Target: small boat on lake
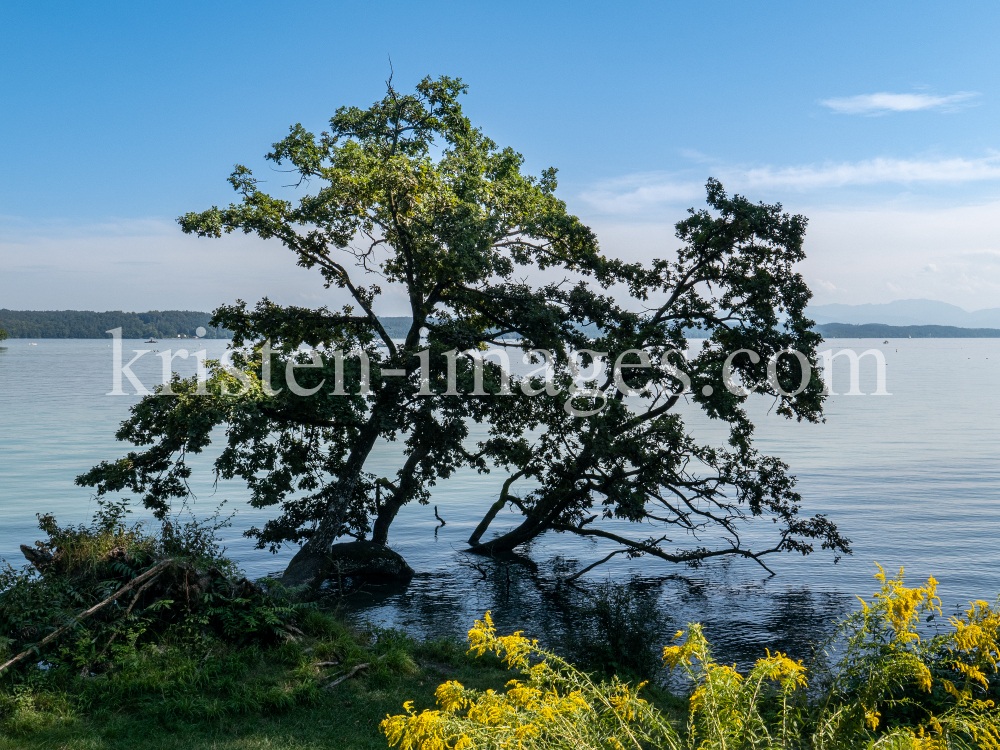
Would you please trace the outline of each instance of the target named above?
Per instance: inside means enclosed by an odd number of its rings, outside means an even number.
[[[151,338],[150,340],[144,341],[144,343],[158,343],[158,341]]]

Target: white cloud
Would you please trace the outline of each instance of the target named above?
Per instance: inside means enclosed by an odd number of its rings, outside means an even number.
[[[729,175],[733,180],[749,187],[771,188],[775,187],[816,188],[884,183],[947,182],[952,183],[1000,179],[1000,156],[992,156],[975,159],[958,158],[929,160],[880,158],[851,163],[797,166],[776,169],[771,167],[756,168],[743,171],[733,169]]]
[[[717,166],[709,170],[730,191],[747,191],[792,190],[805,191],[856,186],[927,184],[954,185],[964,183],[1000,181],[1000,153],[977,158],[913,159],[879,158],[861,161],[780,167],[768,166],[757,167]],[[704,197],[704,182],[688,180],[670,173],[649,173],[634,175],[599,184],[581,194],[581,198],[602,214],[635,215],[661,206],[697,203]]]
[[[930,109],[953,109],[955,105],[979,96],[978,92],[961,92],[945,96],[937,96],[929,94],[897,94],[881,92],[881,93],[869,94],[821,100],[821,104],[840,114],[880,115],[890,112],[906,112]]]
[[[886,205],[844,210],[805,209],[810,220],[805,246],[807,258],[799,267],[816,296],[815,304],[835,302],[854,304],[890,302],[894,299],[936,299],[972,310],[997,307],[1000,290],[1000,232],[996,219],[1000,214],[1000,201],[939,209],[903,209]],[[827,283],[835,285],[836,291],[828,289]]]
[[[940,300],[971,310],[1000,307],[1000,201],[941,208],[899,206],[892,199],[860,208],[824,208],[794,202],[785,207],[793,213],[804,213],[810,220],[805,242],[806,259],[797,266],[815,295],[814,304],[840,303],[855,304],[889,302],[896,299],[922,298]],[[681,243],[675,238],[673,223],[684,216],[683,206],[671,206],[659,213],[659,220],[637,221],[611,217],[588,222],[599,236],[603,251],[626,260],[648,262],[653,258],[673,258]]]
[[[657,173],[647,173],[628,176],[617,180],[602,183],[581,194],[582,199],[602,212],[609,214],[633,214],[648,207],[665,204],[688,203],[704,198],[704,182],[686,181],[669,174]]]

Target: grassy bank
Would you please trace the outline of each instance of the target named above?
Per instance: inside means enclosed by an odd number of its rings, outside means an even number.
[[[387,714],[398,713],[406,700],[413,700],[419,708],[433,707],[436,685],[451,678],[479,688],[501,688],[510,675],[496,659],[476,659],[465,654],[466,645],[452,640],[418,643],[395,631],[351,629],[324,612],[313,611],[302,618],[303,636],[269,648],[180,643],[147,646],[113,671],[97,678],[54,674],[35,668],[26,680],[5,680],[0,690],[0,749],[41,748],[136,750],[226,748],[387,748],[378,726]],[[371,665],[338,684],[326,687],[361,663]]]
[[[266,588],[246,580],[224,553],[216,534],[226,521],[171,518],[159,527],[129,522],[126,505],[103,504],[89,526],[61,526],[49,514],[38,517],[45,541],[24,549],[30,564],[19,569],[0,565],[0,748],[97,748],[112,750],[171,748],[387,748],[379,723],[410,700],[417,709],[434,708],[437,685],[454,679],[472,689],[502,689],[512,675],[495,656],[471,657],[464,642],[446,639],[421,643],[396,630],[352,626],[271,581]],[[627,601],[606,598],[614,607],[592,613],[610,628],[621,628],[643,613],[629,609]],[[648,632],[637,647],[648,652],[651,642]],[[607,648],[592,655],[603,662]]]
[[[141,648],[101,676],[83,676],[35,667],[15,679],[8,675],[0,684],[0,750],[56,748],[68,750],[223,750],[334,748],[385,749],[388,744],[378,725],[387,715],[398,714],[407,700],[418,710],[435,707],[435,690],[442,682],[456,680],[472,690],[501,690],[513,675],[494,655],[476,657],[467,653],[468,643],[454,639],[419,642],[395,630],[350,627],[329,613],[313,609],[301,617],[303,635],[271,647],[246,646],[234,647],[218,642],[168,642]],[[665,709],[683,704],[654,689],[647,694]],[[370,665],[336,685],[330,684],[362,664]]]
[[[288,590],[275,581],[250,582],[222,553],[212,523],[168,521],[156,532],[127,523],[125,506],[106,505],[90,527],[60,527],[50,515],[38,519],[49,539],[23,551],[31,564],[20,570],[0,566],[0,750],[27,748],[386,748],[390,743],[405,750],[467,750],[516,747],[522,750],[736,748],[1000,748],[1000,609],[981,601],[949,618],[943,633],[920,635],[923,624],[944,616],[933,577],[917,588],[880,570],[881,591],[838,625],[836,651],[818,653],[809,665],[767,651],[746,673],[717,662],[699,625],[688,624],[650,661],[657,630],[648,626],[652,614],[614,586],[595,593],[595,605],[576,612],[577,651],[572,663],[519,634],[498,634],[488,613],[469,630],[469,643],[449,639],[419,642],[393,629],[351,626],[307,599],[307,590]],[[690,689],[676,697],[645,682],[663,677],[662,666],[685,677]]]
[[[217,536],[226,519],[171,518],[160,527],[130,522],[125,504],[103,504],[89,526],[61,526],[49,514],[38,517],[46,541],[22,549],[31,564],[18,569],[0,564],[0,748],[125,748],[387,747],[377,724],[409,699],[430,707],[436,684],[452,676],[474,685],[502,687],[506,678],[497,660],[473,660],[460,642],[447,640],[419,643],[398,632],[374,627],[352,627],[272,581],[266,589],[246,579],[226,556]]]

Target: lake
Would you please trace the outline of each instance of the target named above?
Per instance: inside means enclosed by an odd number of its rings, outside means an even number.
[[[700,620],[725,661],[745,661],[768,644],[804,657],[806,644],[821,637],[830,619],[845,613],[876,590],[874,560],[893,573],[904,565],[910,583],[935,576],[947,611],[976,598],[994,600],[1000,592],[1000,419],[1000,392],[994,385],[1000,372],[1000,339],[862,340],[830,340],[820,349],[881,349],[887,361],[887,396],[833,396],[828,400],[825,424],[797,424],[769,413],[770,401],[753,398],[748,408],[757,424],[757,448],[782,458],[798,478],[804,514],[827,513],[853,542],[854,554],[834,565],[832,555],[821,550],[810,556],[772,555],[767,560],[776,577],[748,560],[718,562],[693,570],[650,559],[629,560],[618,557],[581,578],[584,588],[609,579],[628,583],[639,596],[654,597],[674,624]],[[431,505],[404,507],[390,530],[390,542],[418,573],[408,588],[370,587],[342,603],[344,612],[422,635],[461,634],[488,608],[502,630],[522,629],[531,635],[558,633],[575,627],[566,604],[586,595],[555,584],[557,575],[598,560],[614,547],[550,532],[524,552],[538,565],[534,572],[464,554],[465,541],[499,491],[504,475],[461,471],[435,488]],[[123,456],[130,447],[115,441],[114,432],[138,397],[104,395],[112,390],[112,350],[107,340],[8,340],[0,351],[0,555],[18,567],[24,562],[17,545],[39,539],[35,513],[51,512],[62,524],[88,522],[96,507],[88,489],[74,486],[74,478],[98,462]],[[225,534],[227,547],[249,575],[258,577],[282,569],[295,550],[287,548],[276,555],[256,549],[240,532],[269,516],[246,505],[247,491],[237,483],[212,484],[211,452],[192,460],[195,513],[208,516],[222,500],[237,516]],[[221,357],[226,341],[169,340],[155,345],[124,341],[127,363],[132,349],[206,349],[210,358]],[[379,445],[367,469],[391,477],[399,446]],[[694,410],[682,409],[698,438],[717,442],[725,434]],[[160,380],[161,360],[148,353],[132,369],[149,388]],[[861,365],[861,391],[875,392],[875,367],[870,356]],[[834,391],[847,392],[848,366],[843,356],[834,364]],[[192,360],[174,360],[175,371],[194,373]],[[517,516],[500,514],[491,531],[513,523]],[[439,528],[433,506],[447,523]]]

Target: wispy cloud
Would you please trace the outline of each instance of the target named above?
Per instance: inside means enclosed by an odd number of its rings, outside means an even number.
[[[583,193],[581,197],[602,213],[615,214],[632,214],[653,206],[668,204],[691,202],[703,197],[704,193],[704,183],[699,181],[682,180],[679,176],[666,173],[647,173],[627,176],[616,180],[604,182]]]
[[[797,166],[782,168],[764,167],[745,170],[731,170],[729,176],[742,185],[761,188],[788,187],[804,189],[885,183],[956,183],[995,180],[1000,179],[1000,156],[993,155],[976,159],[958,158],[929,160],[880,158],[850,163]]]
[[[820,100],[821,104],[840,114],[880,115],[892,112],[907,112],[931,109],[952,109],[957,105],[979,96],[978,92],[960,92],[945,96],[912,93],[908,94],[878,93]]]
[[[805,191],[856,186],[928,184],[955,184],[1000,181],[1000,153],[978,158],[922,159],[903,159],[881,158],[860,161],[779,167],[772,166],[744,167],[733,165],[716,165],[708,172],[721,180],[729,191],[767,191],[775,189]],[[704,181],[694,181],[675,174],[649,173],[630,176],[597,185],[580,196],[601,213],[626,215],[640,213],[657,206],[689,202],[704,197]]]

